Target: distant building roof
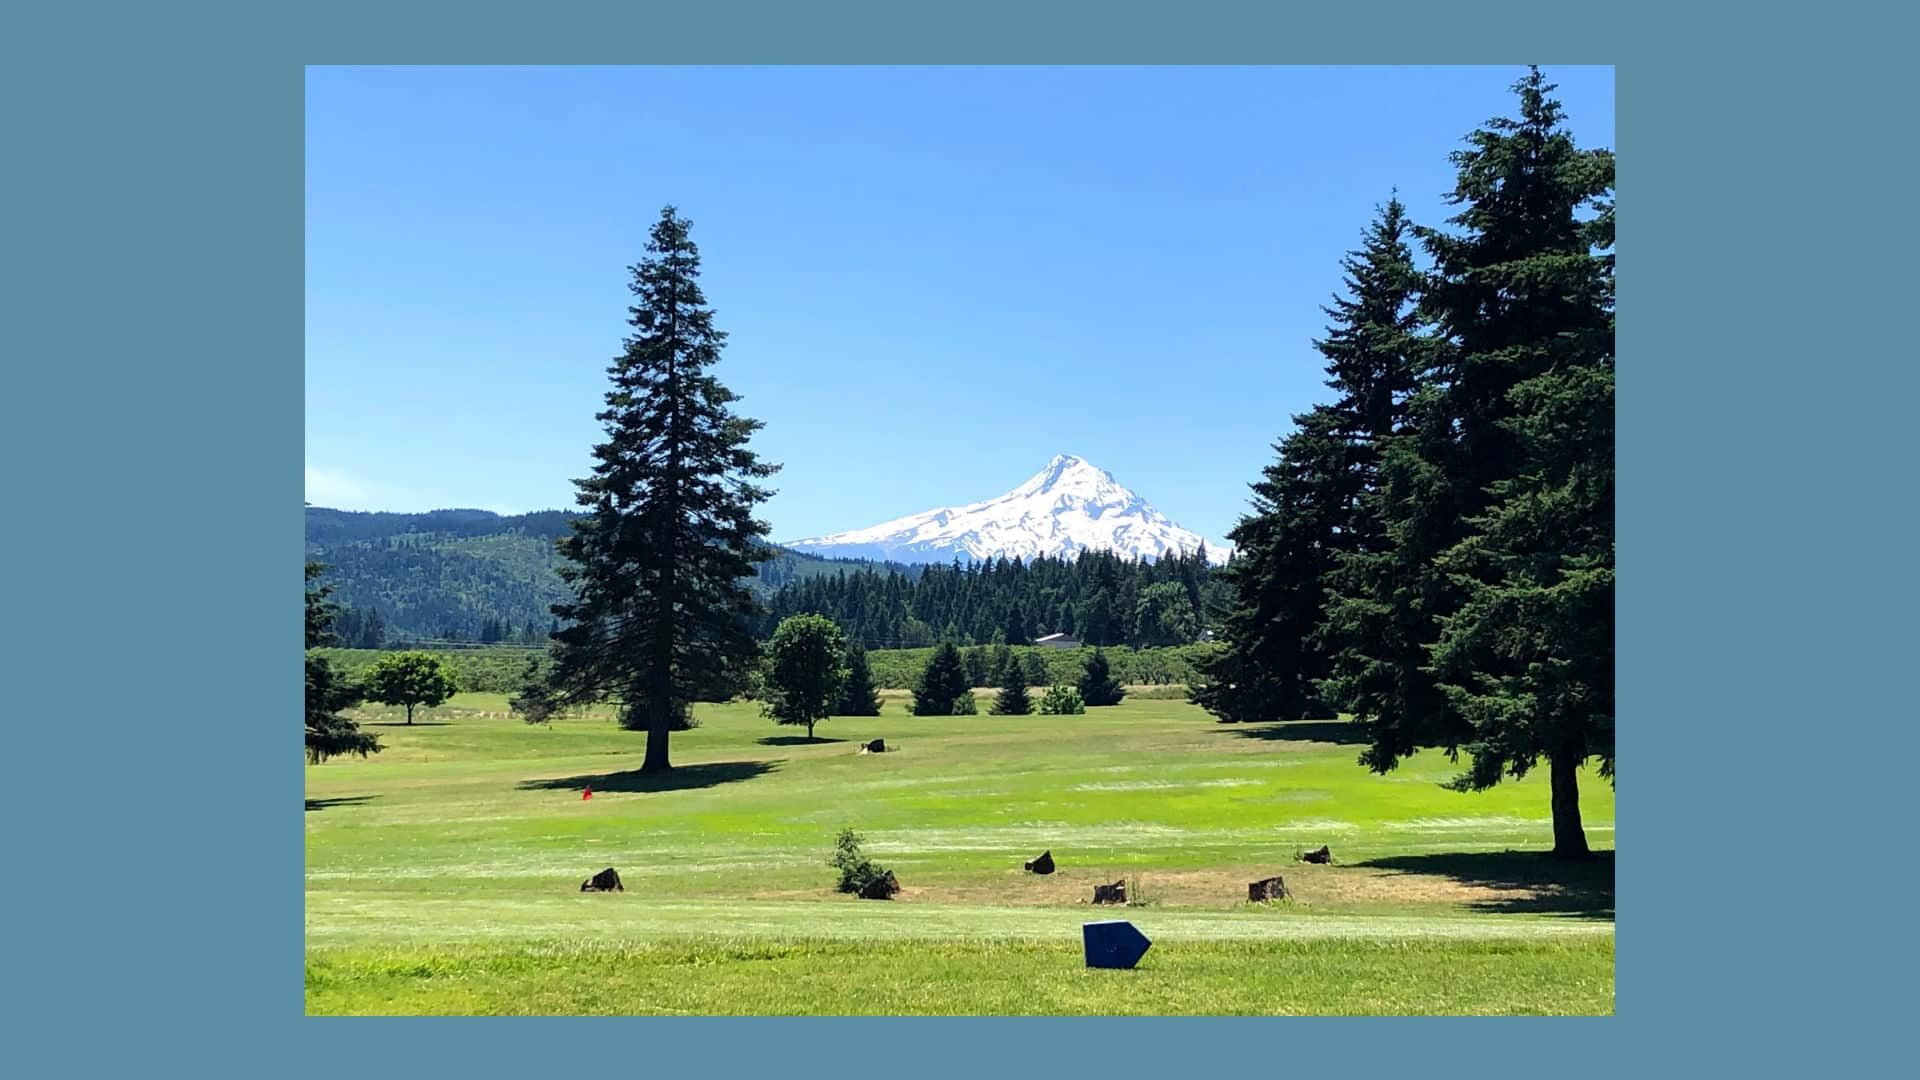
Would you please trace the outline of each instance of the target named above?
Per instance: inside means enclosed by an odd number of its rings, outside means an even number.
[[[1032,644],[1039,645],[1080,645],[1079,640],[1068,633],[1055,633],[1036,639]]]

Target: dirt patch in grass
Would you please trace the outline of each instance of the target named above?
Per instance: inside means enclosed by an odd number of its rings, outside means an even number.
[[[1222,868],[1181,870],[1130,870],[1118,861],[1110,865],[1063,867],[1051,876],[1032,875],[1016,867],[998,877],[977,876],[962,880],[905,881],[896,901],[998,906],[1060,906],[1089,902],[1095,886],[1123,878],[1138,880],[1142,892],[1154,904],[1171,908],[1227,910],[1246,903],[1247,883],[1280,873],[1297,903],[1332,907],[1421,904],[1448,905],[1484,910],[1501,910],[1503,905],[1526,899],[1505,885],[1467,880],[1443,873],[1412,873],[1384,868],[1255,864]],[[832,894],[825,885],[813,890],[765,890],[752,893],[754,899],[818,899]]]

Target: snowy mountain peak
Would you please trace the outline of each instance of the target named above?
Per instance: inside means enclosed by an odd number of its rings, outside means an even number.
[[[1094,466],[1078,456],[1063,454],[1054,457],[1045,468],[1014,490],[1011,494],[1043,494],[1056,491],[1070,491],[1092,495],[1125,492],[1111,474]]]
[[[1106,471],[1075,455],[1059,454],[1035,475],[1003,496],[963,506],[930,510],[864,528],[790,542],[788,548],[824,555],[915,562],[1074,555],[1083,550],[1112,550],[1126,557],[1156,559],[1165,555],[1194,552],[1204,543],[1211,562],[1225,562],[1229,547],[1203,538],[1168,519]]]

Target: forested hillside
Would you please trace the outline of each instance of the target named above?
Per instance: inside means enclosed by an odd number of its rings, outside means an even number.
[[[557,572],[555,541],[569,531],[571,514],[554,510],[507,517],[482,510],[461,509],[415,514],[351,512],[308,506],[305,511],[306,559],[327,565],[324,580],[334,586],[333,598],[343,609],[334,631],[347,646],[376,647],[411,641],[544,642],[553,622],[549,607],[568,596]],[[764,596],[809,576],[875,567],[864,561],[833,560],[783,551],[762,566],[751,585]],[[911,580],[920,568],[889,564],[886,568]]]

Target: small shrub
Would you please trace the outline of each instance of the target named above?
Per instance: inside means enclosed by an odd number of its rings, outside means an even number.
[[[850,826],[842,829],[837,837],[835,851],[828,864],[841,872],[837,890],[842,893],[859,894],[875,881],[890,876],[890,871],[874,863],[861,851],[861,839]]]
[[[1063,685],[1055,685],[1049,689],[1040,701],[1039,710],[1042,714],[1059,715],[1084,714],[1086,710],[1084,702],[1076,688]]]
[[[1158,901],[1153,897],[1145,892],[1138,877],[1127,878],[1126,885],[1127,898],[1124,906],[1135,907],[1153,906]]]
[[[966,690],[954,699],[951,710],[951,715],[976,715],[978,711],[976,698],[972,690]]]

